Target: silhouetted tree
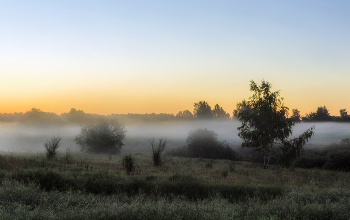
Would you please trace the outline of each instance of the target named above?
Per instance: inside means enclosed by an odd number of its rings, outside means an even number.
[[[183,111],[179,111],[176,115],[177,118],[182,119],[193,119],[193,115],[189,110],[185,110]]]
[[[346,109],[340,109],[340,116],[343,117],[347,117],[348,115]]]
[[[122,125],[115,120],[99,119],[98,121],[81,127],[81,133],[75,137],[75,142],[80,146],[82,151],[97,153],[119,153],[123,145],[123,139],[124,141],[126,131],[123,125]]]
[[[347,112],[346,109],[340,109],[340,117],[334,117],[336,121],[347,122],[349,122],[350,121],[350,117]]]
[[[71,108],[70,112],[62,114],[62,117],[69,123],[73,123],[80,124],[87,123],[89,120],[89,115],[84,112],[85,111],[79,110],[74,109],[76,108]],[[90,119],[91,121],[91,116]]]
[[[0,121],[5,122],[10,122],[19,121],[21,118],[23,114],[21,113],[23,112],[18,113],[16,112],[14,113],[3,113],[1,114],[0,112]]]
[[[327,106],[319,106],[316,112],[312,112],[306,115],[306,118],[302,118],[307,121],[307,120],[312,121],[331,121],[332,119],[332,118],[329,113],[327,108],[325,107]]]
[[[224,111],[222,107],[220,107],[217,103],[212,111],[212,114],[215,119],[229,119],[230,117],[230,115]]]
[[[331,117],[327,108],[325,107],[327,106],[322,106],[324,107],[318,107],[317,111],[316,112],[316,118],[314,119],[319,120],[331,120]]]
[[[340,117],[336,117],[336,120],[339,121],[346,122],[350,122],[350,117],[347,112],[346,109],[340,109]]]
[[[54,113],[48,112],[44,112],[39,109],[35,108],[33,108],[25,113],[24,113],[20,120],[22,122],[36,124],[56,123],[62,123],[63,121],[61,117]]]
[[[293,109],[292,112],[292,117],[290,117],[297,121],[300,121],[301,117],[300,115],[300,111],[297,109]]]
[[[193,112],[194,118],[201,119],[212,119],[213,117],[211,108],[207,102],[205,101],[199,101],[198,103],[194,103],[194,110]]]
[[[243,139],[242,147],[254,148],[255,150],[263,153],[264,161],[264,168],[268,168],[272,152],[275,147],[281,152],[281,157],[286,156],[289,158],[299,155],[305,142],[313,135],[313,127],[309,129],[297,138],[291,140],[287,140],[292,133],[292,127],[295,123],[300,122],[292,118],[288,118],[288,107],[284,106],[283,100],[280,96],[279,91],[271,92],[271,84],[263,80],[259,87],[252,79],[250,86],[250,90],[254,93],[253,94],[248,101],[243,100],[242,103],[237,103],[237,108],[239,108],[237,117],[242,124],[242,126],[238,127],[239,133],[238,135]]]
[[[238,115],[240,111],[244,110],[247,106],[247,101],[245,100],[241,101],[243,102],[237,103],[236,108],[237,109],[233,110],[233,118],[238,118]]]

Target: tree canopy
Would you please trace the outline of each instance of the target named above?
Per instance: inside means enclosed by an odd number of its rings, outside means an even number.
[[[228,113],[225,111],[224,111],[222,107],[220,107],[217,103],[212,111],[213,118],[218,119],[229,119],[230,117],[229,113]]]
[[[243,139],[242,147],[248,147],[253,148],[257,151],[262,152],[264,156],[264,168],[267,168],[269,163],[272,151],[275,146],[278,146],[282,156],[286,151],[290,157],[298,156],[300,153],[304,144],[313,134],[313,128],[309,129],[300,136],[299,139],[287,140],[292,133],[292,128],[294,124],[301,121],[294,118],[287,118],[289,108],[285,106],[281,97],[279,91],[271,92],[271,84],[263,80],[260,86],[258,85],[252,80],[250,84],[250,90],[254,93],[249,99],[237,104],[237,108],[234,112],[242,125],[238,127],[239,133],[238,135]],[[293,152],[289,152],[290,148]],[[286,147],[289,150],[285,150]]]
[[[192,112],[188,111],[190,110],[185,110],[183,111],[179,111],[176,115],[176,117],[180,119],[184,119],[188,120],[189,119],[193,119],[193,115]]]
[[[333,120],[332,116],[330,116],[328,109],[327,110],[326,106],[321,106],[317,108],[316,112],[312,112],[306,115],[306,117],[302,119],[304,120],[307,121],[329,121]]]
[[[212,119],[213,117],[212,110],[208,103],[205,101],[199,101],[198,103],[194,103],[194,109],[193,114],[195,118],[200,119]]]

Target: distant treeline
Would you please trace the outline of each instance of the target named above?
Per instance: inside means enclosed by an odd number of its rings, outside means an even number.
[[[101,118],[112,119],[116,119],[120,122],[124,124],[128,124],[138,122],[153,122],[164,121],[177,120],[176,116],[172,114],[167,114],[163,113],[159,114],[151,113],[153,114],[118,114],[104,115],[85,113],[84,111],[73,108],[68,112],[57,115],[56,113],[48,112],[44,112],[39,109],[33,108],[31,110],[24,113],[8,113],[0,114],[0,122],[17,122],[27,124],[38,124],[36,125],[45,124],[73,124],[80,125],[84,124],[91,123]]]
[[[309,121],[319,121],[325,122],[329,121],[344,122],[350,122],[350,117],[347,112],[346,109],[340,109],[340,116],[331,116],[326,106],[322,106],[317,108],[316,112],[312,112],[308,114],[307,113],[305,117],[302,117],[302,121],[308,122]]]
[[[179,111],[176,115],[163,113],[157,114],[153,113],[149,114],[120,114],[102,115],[86,113],[82,110],[77,110],[73,108],[68,112],[60,115],[50,112],[44,112],[39,109],[34,108],[24,113],[0,113],[0,122],[15,122],[35,124],[78,124],[78,125],[92,122],[102,117],[105,118],[117,119],[121,123],[125,124],[136,123],[158,122],[169,121],[187,121],[199,119],[226,120],[234,120],[239,108],[233,111],[233,117],[217,104],[215,105],[214,109],[205,101],[199,101],[198,103],[194,103],[194,109],[192,112],[188,110]],[[307,114],[303,117],[300,116],[300,112],[296,109],[291,110],[293,113],[291,117],[307,122],[311,121],[324,122],[328,121],[345,122],[350,122],[350,117],[347,113],[346,109],[340,109],[340,116],[331,116],[325,106],[321,106],[314,112]]]

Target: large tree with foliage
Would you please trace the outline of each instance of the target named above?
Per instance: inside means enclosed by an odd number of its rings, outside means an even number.
[[[280,96],[279,91],[271,92],[271,84],[263,80],[260,86],[251,80],[250,90],[254,93],[247,101],[245,100],[237,104],[236,115],[237,119],[243,124],[238,128],[239,132],[238,136],[243,139],[242,147],[246,147],[253,148],[257,151],[262,153],[264,158],[264,168],[268,168],[270,160],[271,154],[275,149],[278,152],[281,159],[285,159],[286,156],[289,162],[284,164],[285,166],[289,166],[291,161],[298,157],[302,151],[304,145],[313,134],[313,126],[297,138],[293,139],[288,139],[292,133],[292,128],[294,124],[300,121],[295,118],[288,118],[288,107],[284,106],[283,100]]]

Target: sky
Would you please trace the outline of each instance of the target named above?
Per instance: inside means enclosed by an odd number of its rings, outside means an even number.
[[[205,99],[213,108],[216,103],[231,114],[238,102],[249,98],[252,94],[249,90],[250,80],[260,83],[262,79],[271,82],[273,91],[279,90],[287,107],[300,109],[302,115],[315,111],[320,106],[326,106],[332,115],[339,115],[339,110],[343,108],[350,110],[350,40],[350,1],[345,0],[331,1],[319,0],[267,1],[208,1],[204,0],[192,1],[139,1],[39,0],[0,0],[0,113],[25,112],[35,107],[47,112],[64,113],[74,108],[97,114],[154,113],[175,113],[187,109],[192,111],[194,103]]]

